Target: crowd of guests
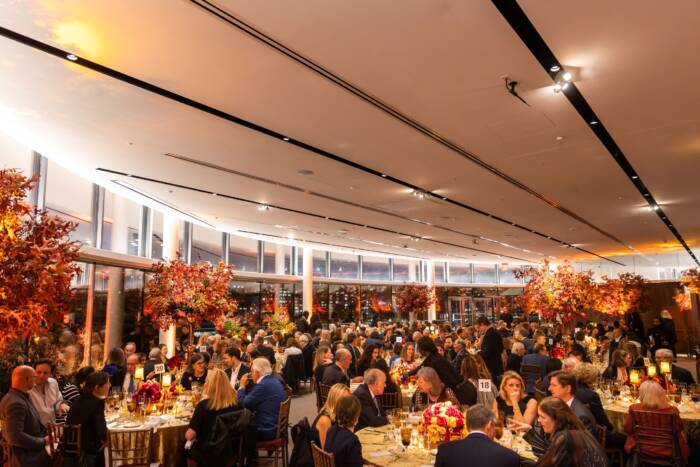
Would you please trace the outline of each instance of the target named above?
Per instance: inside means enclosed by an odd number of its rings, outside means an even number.
[[[471,326],[456,327],[430,322],[359,324],[320,323],[318,315],[298,317],[295,331],[287,335],[262,329],[247,338],[202,334],[186,362],[182,349],[169,357],[166,346],[157,345],[142,353],[135,341],[111,350],[103,365],[74,368],[71,373],[54,379],[55,368],[65,368],[66,355],[55,361],[42,359],[14,368],[11,388],[0,403],[5,448],[11,450],[13,465],[47,465],[50,461],[45,446],[50,442],[46,432],[50,424],[65,423],[81,426],[85,465],[103,465],[107,434],[103,402],[111,390],[131,394],[138,388],[137,367],[143,366],[143,380],[156,379],[158,364],[171,369],[186,366],[178,383],[187,391],[198,385],[204,390],[201,402],[196,406],[186,434],[186,456],[201,465],[209,465],[231,454],[218,448],[215,460],[210,448],[218,421],[230,433],[244,438],[247,460],[255,460],[255,442],[273,439],[277,434],[279,409],[299,380],[330,387],[326,400],[310,426],[310,439],[334,456],[337,467],[363,465],[362,452],[355,430],[386,425],[388,418],[380,396],[391,393],[401,397],[399,385],[411,378],[417,383],[410,409],[421,410],[433,403],[449,401],[464,408],[470,435],[464,440],[439,447],[436,465],[447,467],[460,465],[465,455],[474,460],[473,465],[518,465],[519,456],[493,442],[496,421],[505,422],[510,430],[522,432],[542,466],[569,465],[605,465],[606,453],[602,445],[632,455],[635,446],[633,418],[628,415],[623,432],[617,432],[606,415],[596,388],[602,378],[618,384],[630,384],[631,369],[644,370],[649,362],[668,362],[672,370],[667,381],[649,378],[639,386],[640,403],[630,406],[630,411],[650,409],[671,413],[679,435],[678,443],[682,459],[688,460],[689,452],[677,409],[667,402],[666,383],[694,383],[691,373],[674,364],[675,331],[664,316],[645,334],[638,315],[619,322],[577,323],[574,330],[555,322],[517,322],[506,314],[494,324],[482,316]],[[671,453],[662,451],[651,454],[666,456]]]

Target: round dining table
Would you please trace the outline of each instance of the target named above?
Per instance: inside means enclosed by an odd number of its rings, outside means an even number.
[[[638,401],[633,401],[629,398],[622,398],[617,400],[603,400],[603,407],[608,418],[616,431],[623,432],[624,428],[625,418],[629,411],[629,406]],[[687,433],[690,425],[696,424],[700,424],[700,403],[694,403],[689,401],[685,401],[679,404],[672,403],[677,407]]]
[[[356,432],[362,446],[362,454],[366,462],[383,467],[429,467],[435,464],[437,449],[424,447],[414,439],[407,448],[402,445],[396,433],[396,428],[392,425],[386,425],[381,427],[368,427]],[[530,445],[519,436],[513,436],[508,430],[504,430],[504,436],[496,442],[516,452],[523,459],[527,461],[536,462],[536,458],[532,452]]]

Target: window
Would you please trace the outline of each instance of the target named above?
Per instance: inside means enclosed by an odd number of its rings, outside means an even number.
[[[139,230],[141,222],[141,206],[129,200],[110,191],[105,191],[105,200],[103,226],[103,237],[102,248],[113,251],[133,255],[138,255],[139,239]]]
[[[91,246],[95,246],[92,230],[92,208],[93,184],[69,171],[49,159],[47,170],[46,205],[47,211],[78,224],[77,229],[69,235],[71,239]]]
[[[499,283],[504,284],[511,284],[520,283],[523,282],[515,277],[515,272],[520,266],[510,266],[502,263],[499,267],[499,273],[498,275]]]
[[[496,272],[496,265],[474,264],[474,283],[491,284],[497,283]]]
[[[445,279],[445,273],[444,262],[436,262],[435,265],[435,282],[446,282]]]
[[[258,259],[258,240],[232,235],[230,235],[229,248],[229,264],[232,264],[237,271],[256,272],[258,271],[257,265]]]
[[[409,280],[409,262],[406,260],[398,259],[394,259],[393,264],[394,281],[399,282],[404,282]]]
[[[374,318],[381,320],[386,320],[394,317],[392,290],[392,286],[383,286],[375,285],[371,286],[363,285],[360,292],[361,298],[361,305],[362,317],[365,322],[369,322]]]
[[[360,291],[358,286],[346,285],[329,285],[329,318],[337,318],[342,322],[350,322],[355,321],[359,318],[360,312]]]
[[[152,216],[151,220],[152,224],[151,229],[151,258],[157,260],[163,260],[163,239],[164,217],[162,212],[155,210],[151,210]]]
[[[331,252],[331,277],[335,278],[358,279],[358,259],[357,255],[341,253]]]
[[[328,313],[329,307],[328,308],[329,299],[329,285],[321,283],[314,283],[313,288],[313,313],[318,313],[322,322],[328,322]]]
[[[313,277],[327,277],[328,272],[327,269],[326,252],[314,250],[313,253]]]
[[[259,320],[260,310],[260,292],[261,284],[258,282],[241,282],[233,281],[230,286],[230,291],[231,295],[237,302],[237,315],[243,316],[244,320],[251,326],[260,322]]]
[[[291,248],[289,245],[270,243],[272,242],[264,242],[264,265],[263,272],[270,274],[278,274],[282,275],[286,274],[290,274],[290,262],[289,258],[291,254]]]
[[[457,263],[448,263],[449,269],[449,283],[472,283],[471,265],[467,264]]]
[[[363,275],[362,280],[390,280],[390,266],[388,258],[381,257],[363,256],[363,269],[362,271]]]
[[[223,258],[222,247],[222,233],[216,230],[195,224],[193,227],[192,252],[192,263],[204,262],[208,262],[216,266]]]

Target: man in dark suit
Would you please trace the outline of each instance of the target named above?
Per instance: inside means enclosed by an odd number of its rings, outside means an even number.
[[[526,351],[523,342],[514,342],[512,346],[511,351],[509,355],[506,367],[506,371],[514,371],[519,373],[521,368],[522,359]]]
[[[232,388],[237,391],[239,388],[239,383],[242,376],[249,373],[250,371],[249,367],[241,362],[241,353],[239,348],[233,347],[228,349],[227,349],[223,357],[226,367],[225,372],[229,379]]]
[[[304,379],[312,378],[313,372],[313,367],[314,349],[310,342],[310,338],[305,334],[301,334],[298,339],[298,343],[302,351],[303,358],[304,362],[304,371],[305,369]]]
[[[657,349],[655,353],[655,359],[658,366],[662,362],[668,362],[671,366],[671,381],[675,383],[690,384],[695,384],[695,381],[690,371],[673,364],[673,352],[669,349]],[[657,367],[657,374],[661,374],[660,369]]]
[[[155,371],[155,365],[163,363],[161,356],[161,350],[159,347],[155,347],[150,350],[149,355],[149,359],[145,362],[144,367],[144,371],[145,379],[151,379],[156,376]]]
[[[381,402],[377,397],[383,394],[386,383],[386,375],[380,370],[375,368],[367,370],[364,375],[364,382],[354,391],[354,395],[358,398],[361,404],[361,411],[356,430],[360,430],[368,426],[375,427],[386,425],[388,421]]]
[[[357,364],[361,356],[361,350],[356,346],[357,341],[357,337],[353,332],[349,332],[346,339],[345,348],[350,352],[352,360],[348,372],[351,377],[362,376],[358,374]]]
[[[351,354],[347,349],[341,348],[336,351],[335,356],[335,363],[329,366],[324,370],[323,375],[322,384],[332,386],[337,383],[341,383],[350,386],[350,379],[347,372],[352,360]]]
[[[477,320],[477,324],[482,334],[480,353],[488,369],[492,376],[493,381],[496,383],[504,371],[503,364],[503,340],[499,332],[490,325],[488,318],[484,316],[480,316]]]
[[[269,361],[262,356],[254,360],[251,366],[251,373],[241,376],[238,400],[241,405],[255,414],[258,441],[274,439],[276,435],[279,411],[281,403],[287,399],[287,394],[280,380],[272,374],[272,368]],[[250,376],[256,384],[248,386]]]
[[[274,367],[276,362],[275,353],[274,349],[266,344],[264,338],[260,337],[256,337],[255,342],[257,351],[259,352],[260,356],[265,357],[270,363]]]
[[[575,375],[569,372],[559,371],[552,374],[550,378],[550,383],[549,390],[554,397],[558,398],[567,404],[593,436],[597,440],[597,430],[598,426],[593,415],[583,402],[575,398],[577,387],[577,383]]]
[[[520,458],[515,452],[500,445],[493,441],[495,432],[495,414],[489,409],[480,403],[469,408],[466,419],[469,435],[464,439],[443,444],[438,447],[437,456],[435,462],[435,467],[459,467],[467,465],[475,467],[489,467],[493,466],[506,467],[518,467],[520,463]]]
[[[549,358],[550,360],[546,346],[541,344],[534,344],[533,353],[522,356],[520,372],[523,376],[526,386],[526,392],[532,395],[535,391],[535,383],[538,378],[543,378],[546,374],[546,368]],[[523,365],[533,365],[540,368],[540,374],[532,374],[523,371]]]
[[[30,401],[27,393],[34,387],[35,373],[34,369],[28,366],[19,366],[12,372],[12,387],[0,402],[0,418],[3,422],[3,436],[7,446],[12,452],[10,467],[20,467],[24,466],[41,467],[48,466],[50,459],[45,448],[49,441],[48,437],[37,413]]]

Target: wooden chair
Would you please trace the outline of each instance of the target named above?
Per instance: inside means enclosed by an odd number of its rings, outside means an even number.
[[[543,383],[542,378],[539,378],[535,383],[535,396],[534,396],[538,403],[545,397],[547,397],[547,392],[546,388],[543,387]]]
[[[607,427],[599,425],[597,428],[597,438],[600,444],[603,448],[608,458],[611,462],[611,465],[616,465],[620,467],[624,467],[624,460],[623,453],[621,449],[610,448],[606,446],[607,432]]]
[[[50,422],[47,425],[47,432],[49,439],[49,454],[53,459],[57,453],[59,448],[59,444],[63,438],[64,424],[58,424]]]
[[[632,410],[629,415],[633,418],[633,435],[636,441],[635,451],[639,465],[646,465],[669,466],[682,465],[683,461],[678,440],[680,435],[677,431],[674,422],[674,414],[664,412],[652,411]],[[662,457],[650,453],[649,449],[670,453]]]
[[[319,383],[318,386],[319,392],[319,402],[320,400],[319,410],[322,408],[325,403],[327,399],[331,386]]]
[[[150,467],[150,449],[152,432],[150,428],[145,430],[127,431],[110,431],[108,435],[108,460],[107,467],[115,467],[120,466],[127,467]]]
[[[332,453],[328,453],[324,451],[316,445],[316,443],[312,443],[312,452],[314,467],[335,467],[334,457]]]
[[[399,392],[392,393],[385,393],[377,397],[381,403],[385,411],[391,409],[398,409],[402,408],[402,394]]]
[[[256,443],[256,451],[263,451],[272,452],[272,455],[262,456],[258,455],[258,459],[274,459],[274,465],[277,466],[281,454],[283,467],[287,467],[288,459],[288,438],[287,434],[288,430],[291,401],[291,397],[289,397],[281,403],[279,411],[276,437],[271,440],[261,441]]]
[[[316,380],[312,375],[311,381],[312,379],[312,388],[316,395],[316,399],[317,411],[321,411],[320,410],[323,405],[321,402],[321,396],[320,391],[319,384]]]

